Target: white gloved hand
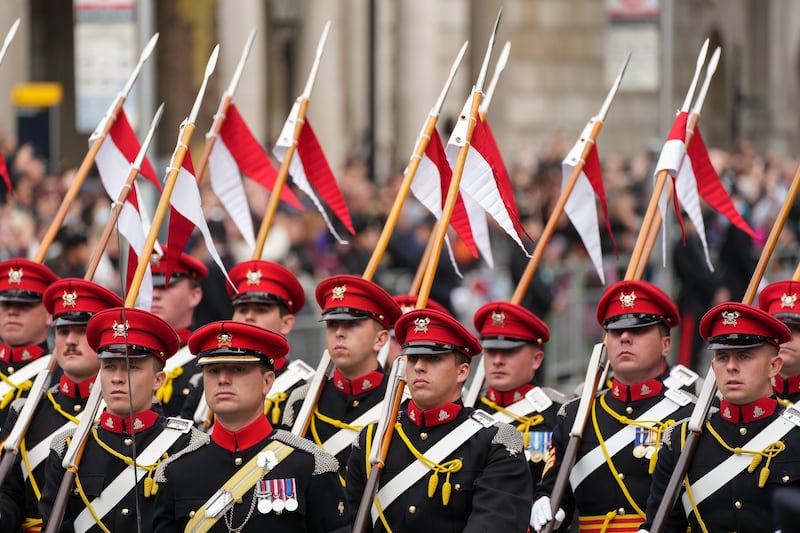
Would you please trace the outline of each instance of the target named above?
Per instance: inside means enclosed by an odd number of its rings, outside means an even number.
[[[536,532],[541,531],[544,526],[553,519],[551,508],[551,501],[549,497],[543,496],[534,502],[531,512],[530,525]],[[554,528],[558,528],[563,522],[565,518],[565,511],[561,508],[559,508],[556,513],[554,521]]]
[[[636,532],[639,533],[649,533],[649,531],[642,529],[640,529]]]

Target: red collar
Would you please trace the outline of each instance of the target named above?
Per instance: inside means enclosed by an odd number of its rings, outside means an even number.
[[[776,375],[772,380],[773,390],[779,395],[787,395],[800,393],[800,376],[793,376],[786,378]]]
[[[182,328],[175,330],[178,335],[181,347],[182,347],[188,344],[188,340],[192,333],[191,329],[185,328]]]
[[[774,413],[778,405],[777,400],[766,397],[745,405],[735,405],[723,398],[720,403],[720,414],[726,420],[733,423],[749,423],[769,417]]]
[[[76,383],[65,376],[67,375],[62,375],[60,379],[59,390],[63,395],[73,399],[84,399],[88,397],[94,382],[96,378],[94,377],[83,381],[79,383]]]
[[[101,427],[110,432],[117,434],[131,434],[130,427],[131,418],[128,416],[121,417],[105,411],[100,416],[100,421]],[[153,427],[157,422],[159,415],[154,411],[149,410],[136,414],[133,418],[133,433],[137,433]]]
[[[448,403],[442,406],[424,411],[417,407],[412,399],[408,405],[408,418],[415,424],[420,427],[432,427],[444,424],[453,421],[461,410],[463,406],[459,403]]]
[[[333,375],[333,383],[336,389],[348,395],[356,396],[373,390],[379,387],[383,381],[385,374],[377,370],[351,380],[344,377],[337,368]]]
[[[223,427],[221,423],[217,420],[213,426],[211,438],[217,445],[230,452],[236,452],[248,449],[267,438],[273,431],[272,426],[265,416],[259,416],[256,420],[249,425],[238,431],[233,432]]]
[[[611,386],[611,393],[614,398],[621,401],[636,401],[654,397],[659,395],[663,388],[663,383],[656,379],[652,379],[632,385],[625,385],[613,378]]]
[[[4,343],[0,345],[0,361],[7,363],[12,363],[29,362],[34,360],[45,354],[45,349],[40,345],[32,345],[12,347]]]
[[[523,399],[526,393],[534,388],[534,385],[528,383],[509,391],[499,391],[490,386],[488,387],[487,394],[487,398],[493,402],[503,407],[509,406]]]

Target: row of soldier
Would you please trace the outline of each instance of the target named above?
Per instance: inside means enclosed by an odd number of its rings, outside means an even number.
[[[435,304],[413,310],[414,299],[393,297],[375,283],[357,276],[339,275],[320,282],[315,294],[325,325],[326,348],[335,367],[314,404],[307,433],[295,431],[309,387],[308,374],[289,361],[287,336],[306,297],[294,274],[274,262],[251,260],[232,268],[234,317],[189,331],[192,309],[199,302],[198,281],[207,272],[203,264],[184,254],[167,288],[158,265],[153,265],[155,290],[153,312],[123,307],[119,296],[93,282],[58,278],[43,265],[22,259],[0,262],[0,317],[3,438],[7,437],[18,419],[32,380],[48,363],[47,329],[53,329],[54,385],[39,404],[0,492],[0,531],[38,531],[51,520],[60,521],[62,531],[309,531],[350,531],[372,467],[369,460],[388,380],[377,354],[387,345],[406,358],[407,397],[399,412],[368,521],[373,531],[538,531],[551,521],[565,530],[575,520],[580,531],[647,531],[682,447],[699,377],[686,369],[667,367],[671,329],[679,323],[676,306],[664,292],[646,281],[623,281],[608,288],[598,304],[597,319],[607,332],[605,339],[612,375],[594,400],[561,508],[552,514],[550,498],[579,404],[535,382],[550,333],[545,322],[520,306],[500,301],[484,305],[473,318],[476,335]],[[709,310],[699,327],[714,354],[712,365],[721,395],[709,419],[683,491],[667,526],[674,531],[774,531],[778,526],[771,498],[800,480],[797,456],[800,416],[792,404],[800,398],[799,308],[796,282],[775,282],[762,291],[758,307],[729,302]],[[106,406],[88,437],[63,517],[52,515],[64,469],[62,461],[96,379]],[[474,361],[481,352],[487,388],[474,408],[460,399]]]

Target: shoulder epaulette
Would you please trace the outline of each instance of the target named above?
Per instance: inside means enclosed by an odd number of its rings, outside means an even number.
[[[277,429],[274,434],[274,438],[298,450],[301,450],[312,454],[315,460],[315,469],[312,475],[317,475],[328,472],[338,472],[339,466],[338,460],[332,455],[322,449],[309,440],[302,438],[288,431]]]
[[[498,422],[494,424],[497,428],[497,432],[493,438],[490,444],[499,444],[505,447],[512,454],[520,453],[523,451],[524,447],[523,439],[521,433],[514,427],[505,423]]]
[[[567,406],[579,401],[580,397],[570,399],[562,404],[558,411],[557,416],[561,417],[565,417],[566,416],[566,412]]]
[[[304,399],[311,385],[307,383],[294,389],[290,394],[286,402],[284,410],[284,416],[283,423],[290,427],[294,422],[296,415],[294,408],[294,404]]]
[[[186,454],[194,451],[206,445],[210,442],[210,435],[195,428],[191,427],[188,432],[190,436],[187,446],[172,454],[160,463],[154,474],[154,480],[158,483],[162,483],[167,481],[165,470],[168,464]]]
[[[54,435],[51,441],[50,448],[51,450],[56,452],[59,457],[63,458],[66,452],[68,444],[68,439],[70,439],[76,431],[77,427],[70,427]]]
[[[540,387],[541,389],[553,403],[559,404],[563,404],[569,400],[566,395],[554,389],[547,387]]]
[[[662,443],[670,449],[672,449],[672,437],[673,431],[680,427],[684,422],[688,422],[689,418],[684,418],[671,425],[666,428],[662,437]]]
[[[23,398],[18,398],[12,401],[10,405],[9,404],[9,409],[17,414],[19,414],[19,413],[24,405],[27,398],[28,397],[21,397]]]

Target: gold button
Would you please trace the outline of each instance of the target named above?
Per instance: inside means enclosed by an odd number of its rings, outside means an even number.
[[[241,497],[239,497],[234,499],[234,504],[239,505],[241,505],[243,501]]]
[[[461,487],[462,486],[458,483],[456,483],[453,487],[455,491],[460,491]]]
[[[783,475],[781,479],[782,483],[786,484],[787,483],[788,483],[790,479],[788,475]]]
[[[8,367],[7,372],[8,375],[14,374],[15,370],[13,367]]]
[[[191,511],[189,514],[189,518],[193,518],[195,515],[196,511]]]
[[[358,407],[360,403],[358,400],[354,400],[352,405],[354,406],[352,407]]]
[[[740,435],[744,436],[745,435],[747,434],[747,428],[745,427],[740,427],[739,430]]]
[[[236,457],[238,458],[235,458],[234,462],[236,466],[240,466],[242,463],[242,458],[240,457]]]
[[[129,514],[129,510],[128,508],[124,508],[120,511],[123,516],[127,516]]]
[[[131,446],[132,444],[132,439],[130,438],[125,438],[124,440],[124,444],[127,446]]]
[[[80,405],[75,405],[73,408],[75,412],[80,412],[82,408],[82,406]]]
[[[415,514],[416,512],[416,507],[412,505],[413,506],[409,506],[408,511],[411,514]]]
[[[625,410],[627,414],[632,414],[633,412],[633,407],[629,406],[627,406]]]
[[[620,480],[624,480],[625,477],[623,473],[619,472],[621,473],[618,473],[618,477]]]
[[[190,389],[188,388],[183,388],[182,390],[182,394],[185,396],[189,394],[190,393]]]
[[[422,432],[420,435],[420,439],[423,440],[427,440],[428,436],[429,435],[425,432]]]
[[[617,510],[617,514],[619,515],[623,515],[625,514],[625,510],[624,508],[620,508]]]
[[[76,495],[80,495],[80,493],[79,489],[75,488],[73,491],[73,494]]]
[[[741,509],[742,507],[742,503],[740,501],[736,501],[734,505],[736,509]]]

